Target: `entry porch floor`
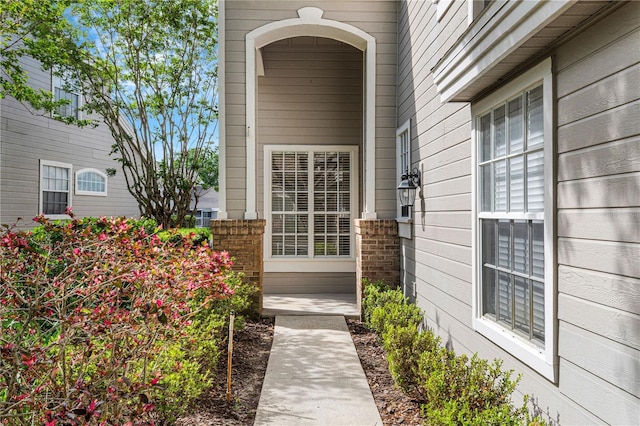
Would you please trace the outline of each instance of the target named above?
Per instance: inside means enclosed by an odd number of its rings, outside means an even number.
[[[347,318],[358,318],[360,314],[357,306],[356,293],[331,293],[309,294],[271,294],[265,293],[263,296],[263,305],[262,316],[271,317],[278,315],[341,315]]]

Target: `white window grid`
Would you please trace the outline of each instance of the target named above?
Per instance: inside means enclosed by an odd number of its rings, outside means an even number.
[[[107,185],[108,179],[106,174],[96,169],[82,169],[76,172],[75,183],[75,194],[78,195],[101,196],[107,196]]]
[[[62,78],[53,75],[52,80],[52,86],[54,98],[54,101],[65,100],[71,101],[67,104],[59,106],[53,114],[62,117],[72,117],[76,119],[81,119],[81,114],[80,110],[82,99],[78,91],[74,91],[70,92],[66,90],[67,86]]]
[[[39,213],[44,213],[47,217],[55,219],[60,218],[68,218],[65,212],[67,208],[72,206],[72,164],[44,160],[40,160],[40,183],[39,206]]]
[[[478,102],[472,105],[474,150],[472,156],[475,171],[472,175],[473,185],[473,214],[476,219],[472,222],[473,244],[473,328],[553,382],[557,380],[556,316],[554,230],[555,194],[552,183],[554,178],[553,137],[553,99],[551,59],[547,59]],[[489,114],[491,125],[490,132],[496,132],[496,115],[502,115],[501,106],[507,111],[510,103],[538,87],[542,87],[542,108],[538,109],[542,116],[533,121],[543,124],[535,130],[538,136],[543,136],[541,145],[534,143],[517,152],[505,146],[489,146],[490,155],[483,154],[482,131],[481,119]],[[481,278],[488,265],[494,274],[501,274],[505,283],[507,278],[523,283],[528,280],[529,296],[544,300],[543,313],[539,309],[527,311],[503,301],[503,310],[511,309],[511,319],[500,318],[499,313],[486,312]],[[483,232],[487,233],[492,228],[498,232],[502,229],[502,239],[492,239],[496,246],[484,251],[495,251],[494,263],[487,262],[483,255]],[[523,250],[536,254],[537,272],[533,274],[531,262],[526,273],[521,271]],[[517,172],[527,164],[529,156],[533,161],[531,167],[533,178],[528,186],[526,172]],[[527,318],[537,328],[533,331],[522,326],[522,319]],[[491,182],[488,191],[483,191],[483,179]],[[524,285],[510,289],[522,292]],[[500,254],[503,258],[500,265],[495,265]],[[516,181],[510,182],[508,176],[514,175]],[[514,326],[516,314],[519,322]],[[541,306],[539,299],[535,307]]]
[[[397,170],[396,172],[398,181],[397,184],[400,184],[400,176],[411,169],[410,126],[410,120],[407,120],[403,125],[398,128],[396,132],[397,160]],[[410,217],[410,210],[409,206],[401,207],[398,201],[398,218],[406,218]]]
[[[355,182],[354,164],[356,147],[302,147],[291,149],[274,146],[266,149],[266,161],[270,162],[268,181],[264,187],[271,191],[268,204],[270,218],[267,227],[271,241],[265,253],[269,259],[353,259],[354,242],[352,228],[357,206],[354,198]]]

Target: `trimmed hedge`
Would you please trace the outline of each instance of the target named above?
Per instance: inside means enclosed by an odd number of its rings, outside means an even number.
[[[430,425],[510,425],[545,424],[539,417],[531,418],[527,409],[528,395],[521,406],[516,406],[511,399],[521,376],[512,379],[513,370],[502,370],[502,360],[487,361],[474,354],[470,359],[465,355],[458,356],[452,351],[443,346],[440,338],[431,330],[422,328],[423,312],[403,295],[401,289],[392,289],[382,282],[372,283],[364,280],[363,317],[364,323],[381,337],[389,365],[389,369],[397,386],[414,399],[421,401],[424,423]]]

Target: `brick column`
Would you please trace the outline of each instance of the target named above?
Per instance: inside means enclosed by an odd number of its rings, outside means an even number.
[[[212,248],[217,251],[227,251],[234,260],[233,270],[244,273],[244,281],[253,284],[259,289],[259,293],[254,302],[254,306],[258,313],[262,311],[263,302],[262,298],[263,294],[263,236],[266,222],[264,219],[246,220],[227,219],[225,220],[211,220],[210,225],[212,236]]]
[[[374,220],[356,219],[355,223],[356,245],[356,263],[357,299],[358,309],[360,309],[363,294],[362,279],[366,278],[371,281],[377,281],[382,280],[392,287],[398,286],[400,280],[399,245],[398,228],[396,220]]]

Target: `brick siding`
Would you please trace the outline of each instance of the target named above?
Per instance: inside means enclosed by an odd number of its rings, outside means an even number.
[[[212,234],[212,248],[217,251],[227,251],[234,260],[233,270],[244,273],[244,281],[255,285],[259,290],[259,295],[255,299],[255,307],[259,313],[262,309],[263,277],[263,239],[266,221],[262,219],[252,220],[240,220],[236,219],[222,220],[217,219],[210,222],[210,227]]]
[[[362,290],[362,280],[367,279],[374,282],[381,280],[393,287],[397,287],[400,283],[399,248],[398,226],[396,220],[369,220],[359,219],[355,221],[356,245],[356,275],[358,308],[361,306]]]

